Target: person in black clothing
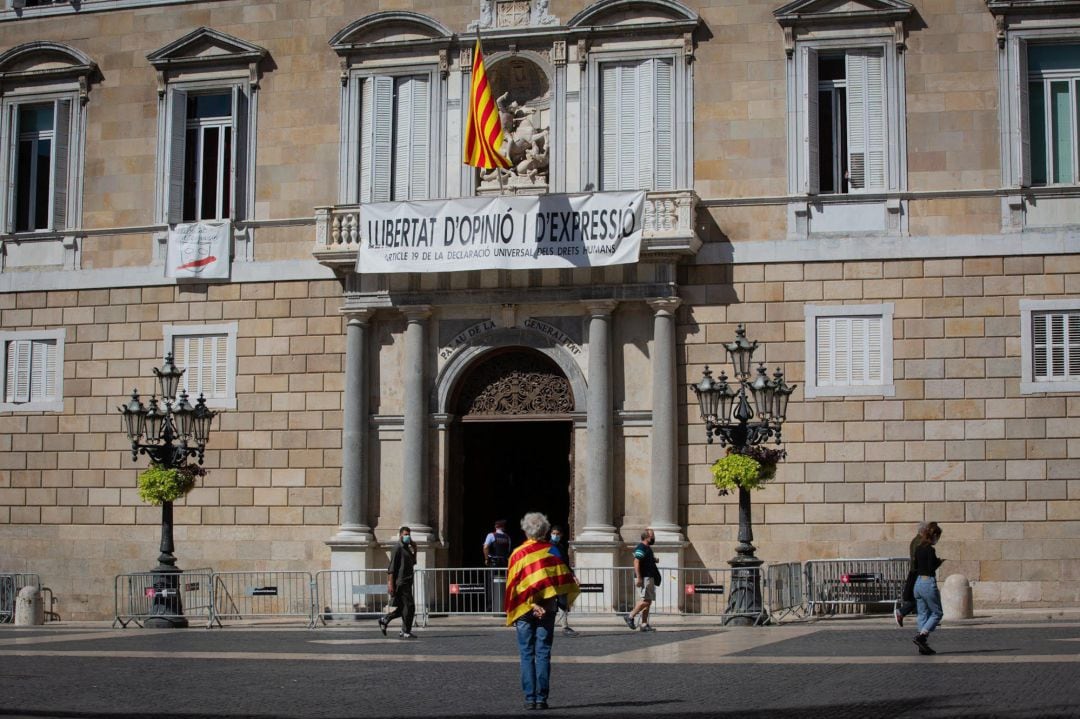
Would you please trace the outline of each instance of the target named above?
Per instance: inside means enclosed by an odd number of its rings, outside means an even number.
[[[894,605],[894,618],[897,625],[902,628],[905,616],[916,612],[917,605],[914,595],[914,586],[918,576],[915,567],[914,557],[915,551],[921,540],[920,533],[926,527],[926,523],[920,523],[916,534],[909,544],[909,571],[902,589],[902,595]]]
[[[392,619],[401,618],[403,627],[398,636],[403,639],[413,639],[412,626],[415,615],[415,604],[413,590],[414,569],[416,561],[416,549],[411,539],[410,527],[404,526],[399,529],[399,544],[394,550],[388,570],[387,590],[393,599],[395,610],[378,620],[380,630],[385,637],[387,628]]]
[[[485,561],[485,566],[494,567],[506,567],[512,546],[512,540],[506,532],[506,520],[497,520],[494,524],[494,530],[486,536],[483,546],[483,553]]]
[[[920,654],[931,655],[936,653],[928,644],[928,636],[936,628],[943,616],[940,595],[936,580],[936,571],[943,561],[937,557],[934,547],[943,532],[936,522],[930,522],[920,533],[920,541],[915,551],[915,569],[918,576],[915,583],[914,592],[918,608],[918,623],[919,631],[913,640],[917,646]]]

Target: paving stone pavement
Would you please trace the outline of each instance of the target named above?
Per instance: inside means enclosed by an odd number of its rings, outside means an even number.
[[[427,627],[413,643],[382,637],[373,622],[310,630],[264,626],[182,630],[108,629],[97,627],[0,628],[0,717],[45,717],[98,719],[117,717],[257,719],[556,716],[677,718],[736,717],[751,719],[950,717],[1080,717],[1080,621],[967,622],[944,627],[932,636],[938,656],[920,657],[911,641],[913,630],[896,628],[889,620],[878,618],[861,621],[828,621],[746,629],[656,622],[659,632],[633,633],[611,622],[582,624],[579,638],[556,637],[550,711],[541,713],[522,710],[513,632],[484,622]]]

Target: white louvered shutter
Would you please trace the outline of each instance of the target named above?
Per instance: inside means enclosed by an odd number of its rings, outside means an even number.
[[[13,340],[8,343],[6,363],[7,371],[5,401],[11,403],[21,403],[28,402],[30,398],[31,372],[31,340]]]
[[[619,66],[609,63],[602,65],[601,76],[601,146],[600,150],[601,160],[600,190],[610,190],[618,188],[619,169],[618,164],[619,138],[619,82]]]
[[[29,402],[47,401],[55,399],[56,389],[56,340],[30,340],[30,375]]]
[[[817,364],[816,373],[818,386],[862,386],[883,384],[883,350],[882,346],[883,318],[879,316],[869,317],[819,317],[816,324],[817,342]]]
[[[656,78],[654,71],[654,60],[639,62],[634,69],[634,78],[635,88],[633,93],[624,94],[622,109],[624,116],[631,118],[634,126],[630,132],[628,146],[633,147],[635,152],[626,154],[627,159],[633,158],[637,161],[629,180],[630,186],[624,189],[646,189],[652,187],[654,175],[654,150],[656,142],[654,125]]]
[[[674,102],[674,62],[670,57],[652,61],[655,68],[655,142],[653,147],[646,150],[651,153],[656,173],[648,188],[658,190],[675,190],[674,171],[675,148],[674,143],[674,125],[675,121]]]
[[[820,190],[819,103],[819,69],[818,54],[815,48],[803,47],[801,50],[803,71],[802,76],[801,100],[803,117],[801,142],[803,154],[803,162],[805,175],[802,179],[802,191],[807,194],[818,194]],[[826,160],[831,162],[832,158]]]
[[[1015,43],[1016,60],[1010,80],[1015,90],[1018,104],[1015,114],[1016,124],[1012,130],[1012,144],[1016,165],[1016,184],[1021,187],[1030,187],[1032,181],[1031,132],[1028,60],[1028,48],[1026,40],[1018,39]]]
[[[185,180],[185,150],[188,95],[186,91],[174,89],[171,94],[171,101],[167,118],[166,179],[166,195],[165,206],[167,223],[176,224],[183,221],[184,186]]]
[[[365,79],[362,97],[362,125],[361,194],[361,202],[382,202],[391,200],[392,178],[394,98],[394,78],[387,76],[373,76]]]
[[[7,180],[3,198],[5,206],[2,221],[4,231],[8,233],[14,232],[15,226],[17,173],[17,165],[19,129],[19,118],[18,105],[12,104],[7,107],[8,120],[6,124],[7,136],[3,138],[4,142],[4,148],[7,152]]]
[[[834,384],[834,374],[833,325],[832,318],[816,318],[816,383],[818,387],[830,386]]]
[[[52,181],[52,206],[51,229],[57,232],[68,228],[67,206],[68,200],[69,160],[71,128],[72,100],[68,99],[59,99],[54,102],[54,125]]]
[[[883,189],[885,176],[886,128],[885,121],[884,66],[882,49],[849,50],[845,56],[847,96],[848,151],[849,190],[853,192]]]
[[[1080,379],[1080,312],[1049,312],[1032,314],[1033,344],[1032,349],[1033,365],[1033,378],[1037,381],[1059,381]]]
[[[415,200],[428,198],[428,180],[430,173],[430,79],[425,76],[395,78],[395,115],[394,120],[395,134],[393,166],[394,176],[392,200]]]
[[[229,381],[228,372],[228,343],[227,334],[201,335],[175,336],[173,341],[174,363],[185,371],[178,389],[186,390],[193,404],[200,393],[208,399],[223,398],[228,396]]]

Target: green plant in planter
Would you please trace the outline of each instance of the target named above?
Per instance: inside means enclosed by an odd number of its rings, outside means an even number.
[[[731,451],[713,464],[711,469],[714,479],[714,484],[723,496],[740,488],[751,490],[759,489],[764,483],[774,478],[776,473],[777,463],[786,457],[786,450],[768,448],[758,445],[742,448],[740,452]]]
[[[149,468],[142,472],[138,478],[138,487],[139,495],[142,500],[154,505],[160,505],[166,502],[172,502],[187,494],[195,485],[197,477],[205,476],[206,470],[198,465],[186,465],[176,468],[170,468],[157,464],[151,464]]]

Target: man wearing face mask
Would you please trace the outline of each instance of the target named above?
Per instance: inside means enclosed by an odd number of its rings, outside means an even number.
[[[645,632],[656,631],[649,625],[649,610],[652,603],[655,599],[656,587],[659,582],[660,577],[652,547],[655,541],[655,535],[652,529],[646,529],[641,534],[642,542],[634,549],[634,562],[635,584],[638,590],[639,601],[632,611],[623,619],[632,631],[638,628],[635,624],[635,616],[641,615],[640,631]]]
[[[553,551],[566,562],[569,567],[569,560],[568,553],[561,541],[566,538],[560,525],[553,525],[551,529],[550,540],[553,547]],[[565,595],[561,595],[556,598],[556,605],[562,618],[563,626],[563,635],[570,637],[578,637],[578,632],[569,626],[569,604]]]
[[[380,630],[385,637],[387,631],[387,627],[394,618],[401,618],[403,627],[398,636],[402,639],[415,639],[411,631],[415,613],[413,590],[414,569],[416,561],[416,548],[412,542],[410,527],[404,526],[399,529],[399,544],[394,550],[388,570],[387,590],[393,599],[394,611],[378,620]]]

